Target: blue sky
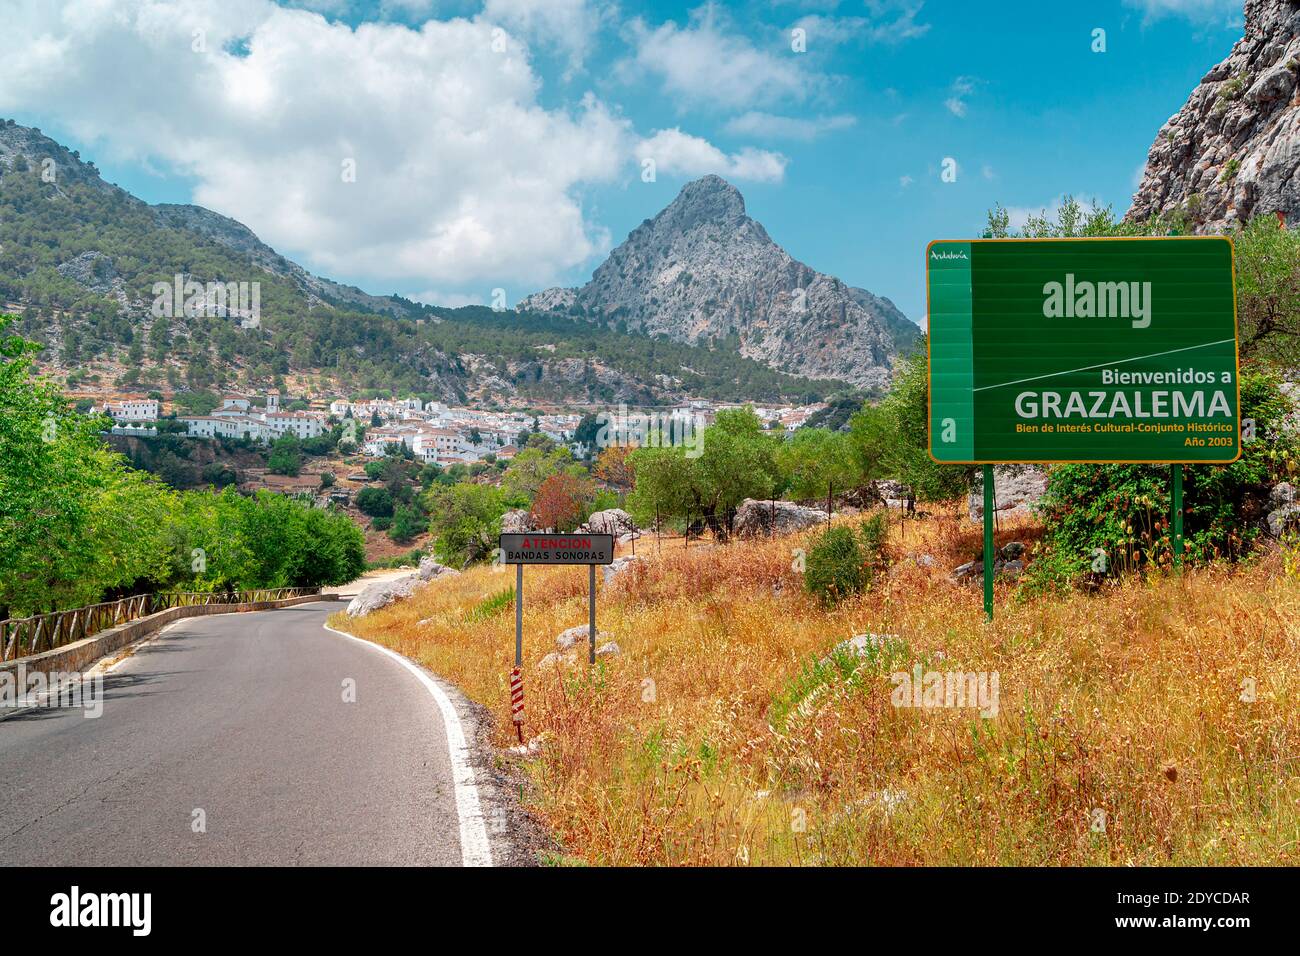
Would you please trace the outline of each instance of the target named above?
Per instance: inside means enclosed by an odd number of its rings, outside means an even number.
[[[546,284],[579,284],[627,232],[669,202],[684,182],[708,171],[727,176],[744,192],[750,212],[796,259],[895,301],[915,321],[924,318],[924,245],[931,239],[977,235],[992,204],[1034,212],[1068,192],[1125,210],[1154,134],[1242,33],[1240,2],[1218,0],[1117,0],[1085,4],[914,2],[910,0],[755,0],[713,4],[514,0],[463,2],[314,0],[283,12],[267,0],[121,0],[95,16],[59,4],[19,0],[12,25],[22,52],[0,67],[0,114],[40,128],[97,161],[105,177],[150,201],[199,202],[244,222],[279,250],[318,272],[379,293],[393,292],[447,304],[487,301],[501,287],[511,303]],[[945,184],[939,173],[946,156],[958,161],[957,181]],[[642,161],[656,159],[655,182],[642,181]],[[354,160],[355,180],[340,182],[339,165]],[[795,28],[804,29],[806,51],[791,49]],[[1105,52],[1092,52],[1096,29],[1105,30]]]

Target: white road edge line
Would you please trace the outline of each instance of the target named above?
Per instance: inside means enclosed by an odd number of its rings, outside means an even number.
[[[403,666],[419,680],[434,699],[443,719],[453,777],[456,806],[460,825],[460,839],[463,866],[493,866],[490,843],[479,799],[474,770],[468,759],[468,746],[461,722],[449,697],[418,665],[390,649],[331,627],[325,624],[324,629],[388,656]]]

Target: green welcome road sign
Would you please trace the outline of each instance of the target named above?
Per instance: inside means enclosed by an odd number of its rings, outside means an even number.
[[[1239,385],[1232,244],[1222,237],[935,241],[926,248],[929,319],[930,453],[939,463],[1116,462],[1149,463],[1227,463],[1240,456]]]

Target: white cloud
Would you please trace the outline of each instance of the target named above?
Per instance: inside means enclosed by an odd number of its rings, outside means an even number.
[[[776,115],[759,111],[750,111],[727,122],[725,128],[728,134],[810,141],[826,133],[849,128],[856,124],[856,118],[850,115],[839,115],[806,117],[793,117]]]
[[[780,154],[748,147],[729,155],[703,139],[683,132],[676,128],[659,130],[652,136],[642,141],[638,149],[638,156],[653,159],[657,172],[691,177],[714,173],[729,179],[768,182],[781,181],[788,160]]]
[[[1155,20],[1167,16],[1180,16],[1196,22],[1220,21],[1225,25],[1240,24],[1243,5],[1241,0],[1125,0],[1126,5],[1139,9],[1144,13],[1147,20]]]
[[[905,189],[909,187],[914,181],[912,176],[905,174],[899,177],[899,184],[901,188]]]
[[[803,101],[822,80],[805,69],[800,54],[793,53],[788,46],[761,51],[733,25],[727,12],[710,2],[692,11],[686,27],[671,20],[653,29],[638,17],[628,25],[628,38],[635,50],[631,61],[623,66],[622,73],[640,73],[658,76],[665,92],[679,102],[717,105],[728,109],[762,106],[788,100]]]
[[[485,305],[485,296],[477,293],[443,292],[436,290],[427,290],[423,292],[413,294],[407,297],[414,301],[428,305],[455,308],[473,305]]]
[[[824,45],[837,45],[864,38],[869,22],[866,18],[855,16],[842,17],[817,15],[809,15],[801,18],[795,22],[794,27],[805,31],[809,50],[815,50]]]
[[[518,39],[493,52],[493,25],[484,19],[431,21],[416,29],[393,23],[331,24],[319,15],[258,0],[86,0],[62,6],[31,0],[5,14],[8,55],[0,59],[0,112],[40,110],[101,155],[192,177],[196,202],[244,222],[275,248],[328,275],[409,282],[413,288],[488,289],[505,282],[543,286],[608,249],[610,235],[585,217],[579,198],[585,186],[631,176],[639,138],[629,122],[590,94],[570,108],[545,109],[536,100],[540,83]],[[752,149],[722,158],[736,178],[778,179],[785,160]],[[206,53],[193,53],[194,30],[205,30]],[[343,182],[343,163],[355,160],[356,182]],[[713,147],[690,136],[701,155]]]
[[[930,28],[928,24],[917,24],[916,19],[923,6],[924,0],[866,0],[866,4],[872,24],[870,33],[871,39],[875,42],[898,42],[919,37],[925,34]]]
[[[953,82],[950,88],[950,95],[945,101],[945,105],[949,111],[959,118],[965,118],[968,107],[966,100],[975,90],[975,82],[973,78],[965,76],[959,76]]]
[[[617,17],[617,7],[612,4],[600,4],[583,0],[485,0],[482,18],[516,31],[539,44],[556,48],[569,58],[569,76],[580,70],[603,24]]]
[[[810,49],[818,42],[834,44],[858,41],[880,44],[894,44],[917,38],[929,31],[929,25],[915,22],[924,3],[911,0],[867,0],[868,16],[825,16],[818,14],[802,17],[795,25],[806,30]]]

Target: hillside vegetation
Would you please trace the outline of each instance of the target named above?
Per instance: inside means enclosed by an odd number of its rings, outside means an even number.
[[[683,549],[674,541],[656,558],[651,538],[638,543],[652,558],[600,590],[598,626],[623,653],[538,667],[561,630],[585,621],[586,569],[529,567],[524,576],[526,735],[541,740],[535,755],[515,757],[533,782],[528,804],[551,827],[562,850],[554,860],[598,864],[1014,864],[1296,864],[1300,850],[1300,582],[1296,549],[1270,552],[1249,563],[1130,576],[1098,593],[1018,597],[1015,584],[998,582],[996,621],[985,625],[978,588],[949,583],[946,570],[978,550],[980,530],[950,507],[902,525],[894,518],[886,550],[891,565],[869,590],[827,609],[802,588],[791,550],[810,546],[809,536]],[[514,744],[507,683],[513,655],[513,613],[498,596],[514,575],[484,566],[430,586],[406,602],[340,625],[423,663],[492,711],[498,747]],[[891,674],[919,665],[926,671],[999,672],[1001,701],[993,718],[971,709],[893,707]],[[1040,528],[1029,520],[1003,523],[996,542],[1034,542]],[[833,648],[864,632],[882,636],[879,649],[860,657]]]
[[[51,383],[34,375],[31,356],[35,345],[9,332],[11,317],[0,315],[0,542],[0,619],[81,606],[124,595],[168,589],[201,591],[338,584],[354,579],[364,567],[364,536],[345,516],[289,497],[263,492],[248,498],[226,490],[176,492],[150,474],[130,468],[125,457],[112,451],[99,436],[105,420],[77,414]]]
[[[449,309],[421,305],[398,297],[377,297],[312,276],[262,243],[242,225],[198,207],[152,206],[101,180],[96,168],[39,133],[0,119],[0,146],[13,142],[9,163],[0,147],[0,304],[19,305],[19,331],[43,345],[42,364],[90,381],[89,363],[110,363],[123,370],[123,387],[278,387],[290,373],[311,373],[329,381],[322,388],[349,391],[368,389],[426,394],[444,401],[465,401],[470,393],[487,389],[490,399],[650,402],[686,394],[719,399],[816,399],[841,385],[787,375],[740,355],[734,335],[696,346],[594,325],[580,318],[473,307]],[[154,283],[172,283],[179,273],[200,282],[260,282],[261,327],[242,329],[237,319],[201,316],[157,318],[151,314]],[[43,175],[42,156],[56,159],[52,181]]]

